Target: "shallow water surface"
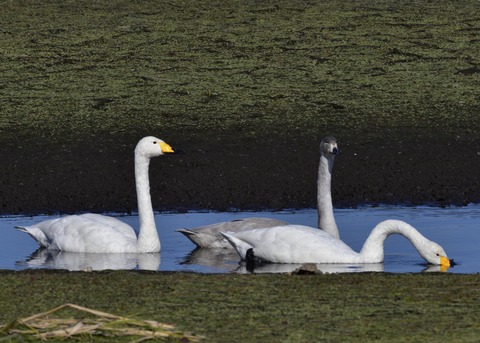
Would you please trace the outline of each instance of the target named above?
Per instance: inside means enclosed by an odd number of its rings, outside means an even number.
[[[168,271],[189,271],[207,273],[247,272],[236,253],[220,250],[197,249],[187,238],[174,230],[184,227],[189,228],[224,221],[248,217],[269,217],[283,220],[296,224],[316,226],[316,210],[301,210],[297,211],[265,212],[237,212],[207,213],[155,214],[162,245],[161,254],[93,254],[54,252],[39,250],[36,242],[26,234],[13,229],[17,225],[27,226],[52,217],[39,216],[31,217],[0,217],[0,269],[18,270],[32,268],[64,269],[71,270],[136,269]],[[480,205],[470,205],[465,207],[438,208],[434,207],[400,207],[396,206],[364,207],[356,209],[336,209],[335,214],[342,239],[356,251],[360,250],[365,240],[375,225],[384,219],[398,219],[406,221],[418,229],[425,236],[443,246],[449,257],[458,264],[447,271],[454,273],[480,273],[480,262],[476,257],[480,235],[478,224],[480,220]],[[385,243],[385,262],[380,264],[352,265],[318,265],[318,269],[327,272],[360,272],[364,271],[407,272],[438,271],[437,266],[428,266],[408,241],[399,235],[389,236]],[[286,272],[295,270],[299,265],[279,264],[268,264],[257,267],[254,272]],[[117,216],[134,227],[138,227],[138,216]]]

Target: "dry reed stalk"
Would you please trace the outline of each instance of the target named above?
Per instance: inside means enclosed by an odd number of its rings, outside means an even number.
[[[138,342],[149,339],[156,339],[169,337],[182,339],[182,341],[199,341],[202,337],[193,335],[176,330],[174,325],[166,324],[151,320],[142,320],[123,317],[73,304],[67,303],[47,311],[24,318],[15,320],[14,322],[0,326],[0,333],[11,335],[31,335],[36,338],[44,340],[58,338],[68,338],[73,336],[86,335],[100,335],[117,337],[124,336],[132,336],[141,337],[134,342]],[[66,308],[70,308],[96,316],[94,318],[75,319],[71,318],[49,318],[52,314]]]

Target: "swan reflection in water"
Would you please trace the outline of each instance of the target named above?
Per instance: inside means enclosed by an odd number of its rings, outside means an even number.
[[[256,263],[252,268],[243,262],[238,263],[238,253],[229,249],[207,249],[197,248],[187,255],[185,259],[181,262],[182,264],[193,265],[193,264],[211,267],[227,272],[246,273],[292,273],[302,267],[302,264],[284,263],[280,264],[274,263]],[[380,272],[384,271],[383,263],[377,263],[373,264],[315,264],[319,273],[336,273],[359,272]]]
[[[31,268],[63,269],[71,271],[128,270],[138,269],[145,270],[158,271],[160,266],[160,253],[130,253],[126,254],[114,253],[81,253],[67,252],[55,250],[50,250],[43,248],[36,250],[26,261],[20,261],[16,263],[19,265],[25,265]]]
[[[252,267],[242,262],[236,271],[239,273],[300,273],[305,270],[308,273],[349,273],[372,272],[384,272],[384,267],[383,263],[359,264],[293,264],[288,263],[284,264],[270,263],[259,263]]]
[[[299,264],[286,264],[264,263],[257,264],[252,267],[246,265],[246,263],[240,263],[239,267],[238,267],[235,272],[244,274],[249,273],[291,273],[295,274],[308,273],[323,273],[327,274],[334,273],[351,273],[374,272],[384,272],[384,263],[356,264],[312,264],[305,268],[305,265]],[[422,265],[425,267],[420,272],[446,272],[447,269],[434,265]]]
[[[196,248],[187,255],[180,264],[185,265],[195,265],[206,266],[226,273],[231,272],[235,272],[238,267],[238,256],[237,252],[231,249],[215,248],[211,248],[207,249],[203,248]]]
[[[237,253],[227,249],[210,249],[196,248],[187,255],[180,264],[185,265],[197,265],[209,267],[225,273],[238,273],[242,274],[251,273],[295,273],[305,266],[305,264],[285,263],[268,263],[256,262],[253,266],[249,266],[243,261],[239,262]],[[368,263],[364,264],[307,264],[314,267],[316,273],[350,273],[373,272],[385,272],[384,263]],[[443,268],[440,266],[421,263],[419,264],[412,260],[411,264],[416,264],[423,269],[418,270],[424,272],[444,272],[449,268]]]
[[[287,264],[265,263],[256,263],[253,268],[249,267],[243,262],[238,263],[238,254],[232,250],[226,249],[206,249],[198,248],[189,253],[181,263],[185,265],[201,265],[215,268],[224,272],[234,272],[243,274],[248,273],[291,273],[296,271],[304,265],[301,264]],[[374,263],[370,264],[314,264],[318,273],[340,273],[363,272],[384,272],[384,267],[383,263]]]
[[[24,261],[16,261],[17,265],[31,268],[60,269],[72,271],[128,270],[142,270],[159,271],[161,262],[160,253],[135,254],[85,253],[79,253],[65,252],[40,248]],[[305,265],[297,264],[256,263],[253,267],[247,267],[245,262],[238,262],[238,256],[236,252],[226,249],[205,249],[197,248],[189,253],[179,264],[184,265],[193,265],[209,267],[223,273],[296,273]],[[316,273],[348,273],[371,272],[384,272],[384,263],[370,263],[368,264],[313,264]],[[426,265],[422,272],[436,272],[445,271],[440,266]]]

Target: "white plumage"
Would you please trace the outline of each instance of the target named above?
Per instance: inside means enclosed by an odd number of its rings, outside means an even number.
[[[247,252],[253,253],[254,257],[267,262],[278,263],[379,263],[384,261],[384,240],[391,234],[400,234],[408,238],[420,254],[426,261],[432,264],[449,266],[450,262],[443,248],[436,243],[429,240],[414,228],[405,222],[397,220],[387,220],[378,224],[372,231],[365,243],[360,253],[354,251],[342,241],[321,230],[305,226],[295,225],[290,225],[223,234],[236,250],[242,259],[247,259]]]

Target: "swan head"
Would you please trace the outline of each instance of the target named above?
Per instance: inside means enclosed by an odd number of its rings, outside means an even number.
[[[328,159],[334,159],[335,156],[340,154],[337,141],[335,137],[333,136],[327,136],[322,139],[322,140],[320,144],[320,153]]]
[[[135,154],[145,156],[143,157],[151,158],[156,156],[160,156],[166,154],[172,154],[177,153],[171,146],[164,141],[158,138],[152,136],[148,136],[141,139],[137,144],[135,150]]]
[[[425,249],[421,252],[420,252],[423,257],[430,263],[435,265],[439,265],[442,267],[447,267],[447,268],[451,266],[451,262],[448,258],[446,253],[442,247],[438,244],[432,241],[428,241],[425,245]]]

